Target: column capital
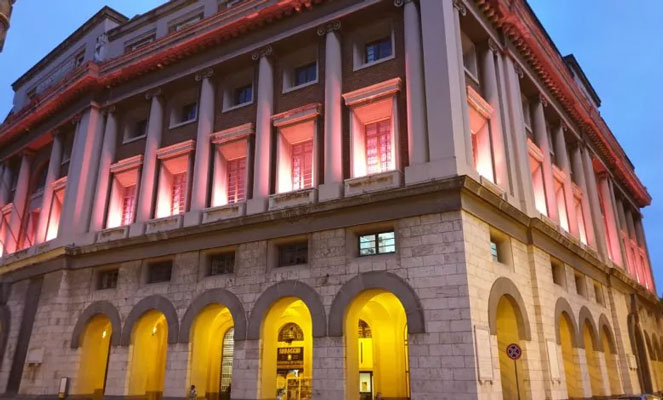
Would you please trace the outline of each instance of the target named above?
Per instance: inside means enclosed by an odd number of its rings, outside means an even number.
[[[404,6],[406,3],[410,3],[414,1],[415,0],[394,0],[393,2],[395,7],[399,8]]]
[[[194,78],[196,82],[199,82],[205,79],[209,79],[214,75],[214,71],[211,67],[207,69],[203,70],[196,73]]]
[[[524,77],[524,72],[520,66],[514,62],[514,64],[513,62],[515,72],[519,79],[523,79]]]
[[[24,148],[18,152],[18,155],[22,157],[26,157],[30,158],[35,156],[36,152],[33,150],[28,148]]]
[[[149,90],[145,92],[145,96],[146,100],[150,100],[154,97],[158,97],[162,95],[162,91],[160,87],[158,87]]]
[[[116,107],[115,105],[112,105],[105,107],[102,109],[102,113],[105,115],[107,115],[112,114],[116,112]]]
[[[537,96],[538,101],[539,101],[544,108],[548,106],[548,101],[546,97],[541,93],[540,92]]]
[[[324,36],[328,33],[334,32],[335,31],[339,31],[341,28],[341,21],[339,20],[335,20],[323,25],[322,25],[317,28],[317,32],[318,36]],[[395,4],[399,0],[395,0]]]
[[[456,8],[461,16],[465,16],[467,14],[467,10],[465,5],[462,0],[453,0],[453,7]]]
[[[490,38],[487,41],[487,48],[494,53],[498,54],[499,52],[500,54],[501,50],[495,41]]]
[[[257,50],[252,53],[251,57],[253,61],[256,61],[263,57],[268,57],[273,55],[273,49],[271,45],[267,45],[267,46],[261,48]]]
[[[81,119],[82,118],[82,114],[81,113],[77,113],[73,115],[70,120],[72,124],[73,125],[75,126]]]

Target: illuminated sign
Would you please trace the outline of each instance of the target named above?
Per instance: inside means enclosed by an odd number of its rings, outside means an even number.
[[[303,363],[304,358],[303,357],[304,351],[303,347],[282,347],[277,349],[277,369],[303,369],[304,361]]]

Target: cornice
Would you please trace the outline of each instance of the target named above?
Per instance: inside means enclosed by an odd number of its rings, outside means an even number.
[[[553,96],[578,125],[581,130],[585,131],[598,151],[608,162],[621,183],[629,190],[641,208],[650,204],[651,197],[628,163],[625,153],[605,122],[596,109],[584,95],[575,82],[561,56],[545,32],[539,24],[525,0],[474,0],[475,4],[497,28],[501,28]]]

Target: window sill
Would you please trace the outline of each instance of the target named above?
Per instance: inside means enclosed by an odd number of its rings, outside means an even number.
[[[126,144],[141,140],[141,139],[145,139],[147,136],[146,134],[131,138],[123,138],[122,144]]]
[[[221,111],[224,113],[228,112],[241,108],[248,106],[253,104],[253,99],[252,101],[239,104],[228,107],[223,107],[225,108]]]
[[[372,62],[367,63],[363,63],[354,66],[353,71],[354,72],[367,68],[395,59],[395,54],[392,54],[391,56],[380,59]]]
[[[316,78],[315,80],[305,83],[287,88],[284,88],[282,92],[284,94],[292,92],[317,84],[320,81]]]
[[[169,127],[170,130],[177,128],[190,124],[197,122],[197,118],[196,118],[189,120],[180,122],[173,124],[172,123]]]
[[[246,203],[244,202],[238,202],[224,205],[211,207],[203,210],[202,223],[205,224],[238,217],[245,215]]]

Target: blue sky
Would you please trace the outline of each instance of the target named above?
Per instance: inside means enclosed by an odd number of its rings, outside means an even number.
[[[652,205],[644,210],[648,243],[659,293],[663,290],[663,246],[658,246],[663,240],[663,184],[658,177],[663,165],[661,158],[663,147],[663,109],[658,94],[663,88],[663,74],[660,69],[663,64],[663,25],[660,20],[663,10],[663,2],[652,0],[638,1],[638,6],[619,0],[530,0],[530,4],[563,55],[574,54],[602,100],[601,113],[626,151],[636,168],[637,173],[654,198]],[[4,51],[0,55],[0,120],[4,119],[12,104],[11,83],[38,61],[104,5],[108,5],[130,17],[148,10],[164,2],[163,0],[67,0],[45,10],[47,2],[37,0],[21,0],[16,3]]]

